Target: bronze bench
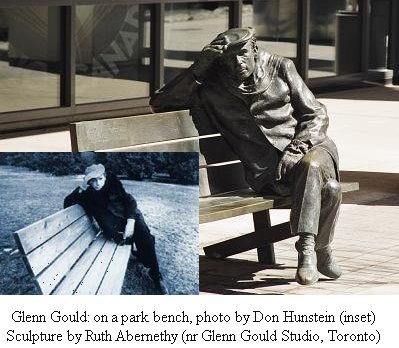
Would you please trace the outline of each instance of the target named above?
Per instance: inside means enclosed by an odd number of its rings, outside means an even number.
[[[225,141],[214,129],[208,120],[204,120],[195,126],[187,110],[172,112],[152,114],[74,123],[70,126],[72,146],[73,151],[180,151],[187,152],[200,151],[200,196],[199,223],[210,222],[246,214],[253,214],[254,232],[205,247],[204,252],[208,257],[222,258],[256,248],[258,252],[258,258],[261,263],[275,264],[274,248],[273,243],[291,237],[289,222],[277,225],[271,227],[269,210],[275,208],[290,208],[290,198],[277,196],[262,197],[257,195],[250,189],[245,181],[242,165]],[[360,189],[358,183],[342,183],[343,193]]]

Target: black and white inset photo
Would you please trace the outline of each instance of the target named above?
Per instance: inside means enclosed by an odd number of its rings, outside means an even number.
[[[198,153],[79,153],[0,153],[0,294],[198,294]]]

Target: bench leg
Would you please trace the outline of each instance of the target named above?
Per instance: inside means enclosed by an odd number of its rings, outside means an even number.
[[[275,264],[274,248],[273,243],[292,237],[289,222],[287,222],[271,227],[269,211],[260,211],[262,212],[253,213],[253,219],[255,228],[255,232],[248,233],[237,237],[204,247],[204,252],[207,257],[220,259],[257,248],[259,262],[271,265]]]
[[[264,241],[265,245],[257,247],[258,261],[264,264],[272,265],[276,264],[274,248],[274,244],[269,242],[267,239],[268,236],[270,236],[272,230],[269,210],[265,210],[267,211],[262,211],[253,213],[253,218],[255,230],[256,239],[262,243]]]

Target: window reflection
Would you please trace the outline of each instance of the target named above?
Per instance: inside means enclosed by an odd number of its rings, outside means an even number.
[[[76,21],[76,104],[123,99],[128,99],[149,96],[149,84],[151,75],[150,54],[150,9],[144,5],[83,5],[77,6]]]
[[[287,57],[292,59],[296,59],[297,41],[297,0],[255,0],[253,1],[243,1],[243,15],[242,19],[244,27],[251,27],[255,28],[257,36],[258,47],[272,53]]]
[[[165,59],[164,63],[165,67],[165,82],[169,81],[183,69],[189,67],[205,45],[209,44],[219,33],[228,30],[229,22],[229,8],[227,2],[205,2],[203,3],[170,3],[165,5]]]
[[[53,7],[37,6],[33,7],[0,8],[0,112],[6,112],[59,106],[60,87],[60,69],[59,30],[59,8]]]
[[[310,15],[310,34],[309,57],[309,78],[315,77],[332,76],[353,73],[360,71],[361,33],[361,26],[360,17],[357,0],[327,0],[323,1],[311,0]]]

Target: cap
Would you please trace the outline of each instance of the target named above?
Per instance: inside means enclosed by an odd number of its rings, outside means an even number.
[[[255,33],[255,29],[250,27],[245,28],[234,28],[224,32],[218,35],[212,42],[212,44],[219,44],[226,45],[226,49],[240,44],[244,44],[254,37]]]
[[[85,184],[89,184],[87,183],[92,179],[97,178],[101,176],[105,173],[105,169],[104,165],[100,164],[94,164],[86,168],[85,173],[84,179],[83,179]]]

